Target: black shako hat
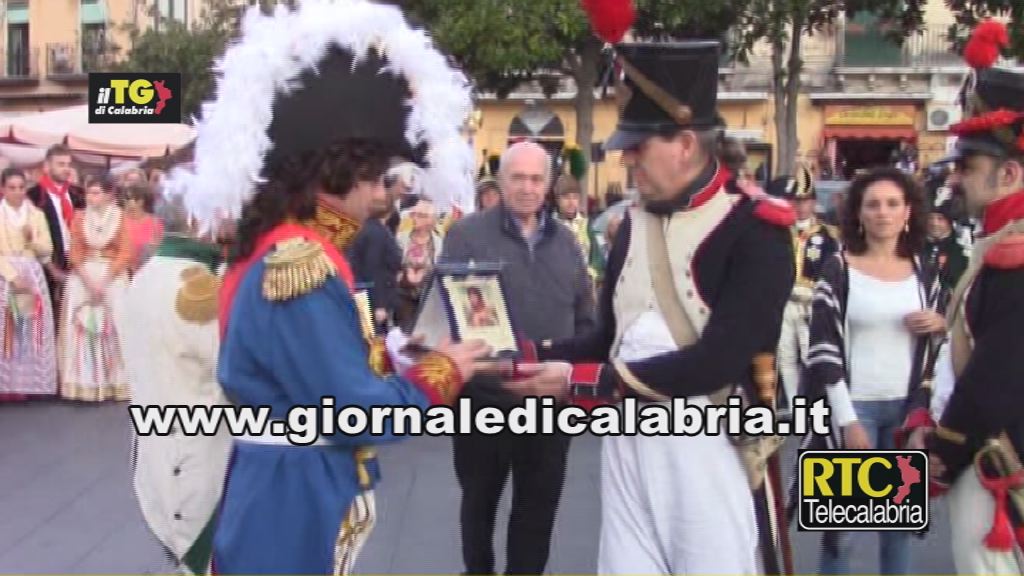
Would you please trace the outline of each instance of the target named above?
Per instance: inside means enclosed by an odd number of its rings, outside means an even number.
[[[1024,138],[1021,133],[1024,126],[1024,76],[1013,71],[993,67],[1002,52],[1009,45],[1009,35],[1005,25],[996,21],[988,20],[977,24],[964,48],[964,59],[972,69],[967,75],[959,98],[963,111],[963,121],[952,126],[950,131],[959,137],[953,159],[972,154],[982,154],[999,158],[1024,154]]]
[[[975,153],[998,157],[1024,154],[1024,75],[1006,69],[989,68],[978,71],[973,92],[966,95],[965,110],[965,120],[952,127],[952,131],[959,136],[956,150],[958,156]]]
[[[720,60],[720,43],[714,39],[669,43],[643,43],[621,44],[615,46],[617,64],[621,73],[615,88],[620,111],[620,115],[616,130],[604,146],[608,150],[626,150],[634,148],[653,135],[673,133],[682,128],[702,130],[720,127],[725,125],[717,112],[718,69]]]

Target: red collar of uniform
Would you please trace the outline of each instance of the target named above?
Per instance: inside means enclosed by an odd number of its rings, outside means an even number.
[[[732,176],[728,169],[717,162],[706,167],[696,181],[690,184],[674,197],[666,200],[648,201],[644,203],[644,209],[648,212],[661,216],[668,216],[676,212],[692,210],[700,207],[705,204],[720,191]]]
[[[338,249],[311,228],[291,222],[286,222],[279,225],[259,238],[253,251],[245,260],[233,264],[225,275],[220,293],[219,314],[221,334],[222,338],[226,334],[227,326],[234,298],[241,282],[253,264],[261,259],[275,244],[294,238],[301,238],[320,244],[336,268],[339,276],[351,292],[354,285],[354,277],[348,262]]]
[[[986,208],[983,220],[983,233],[986,237],[998,231],[1012,221],[1024,218],[1024,189],[995,201]]]
[[[699,207],[706,203],[716,195],[732,177],[732,173],[720,163],[719,163],[713,176],[708,184],[703,188],[692,195],[685,209],[694,209]]]

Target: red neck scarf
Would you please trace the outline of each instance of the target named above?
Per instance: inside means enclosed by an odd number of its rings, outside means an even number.
[[[987,236],[997,232],[1013,220],[1024,219],[1024,189],[999,199],[988,206],[985,210],[983,221],[983,234]]]
[[[221,337],[225,336],[234,298],[241,282],[252,265],[264,256],[277,243],[298,237],[320,244],[337,269],[339,276],[350,291],[354,288],[354,278],[350,267],[344,256],[329,242],[310,228],[298,224],[285,222],[281,224],[261,237],[257,242],[255,248],[248,258],[232,265],[225,275],[220,294],[219,314]]]
[[[62,217],[70,230],[74,214],[74,207],[69,194],[70,182],[65,182],[59,185],[51,179],[48,174],[43,174],[39,181],[39,185],[46,191],[59,197],[61,202],[61,207]]]

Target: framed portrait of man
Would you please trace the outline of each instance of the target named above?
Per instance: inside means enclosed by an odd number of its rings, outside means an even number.
[[[482,340],[492,347],[492,358],[514,358],[520,354],[499,271],[493,267],[437,267],[433,280],[427,288],[416,323],[412,331],[412,336],[422,336],[426,347],[436,345],[445,336],[455,341]]]

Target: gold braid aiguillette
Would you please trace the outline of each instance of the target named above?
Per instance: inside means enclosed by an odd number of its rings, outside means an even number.
[[[276,250],[265,258],[266,268],[263,281],[263,294],[269,301],[284,301],[308,294],[324,285],[328,277],[335,276],[338,272],[320,244],[300,238],[296,238],[276,244]]]

